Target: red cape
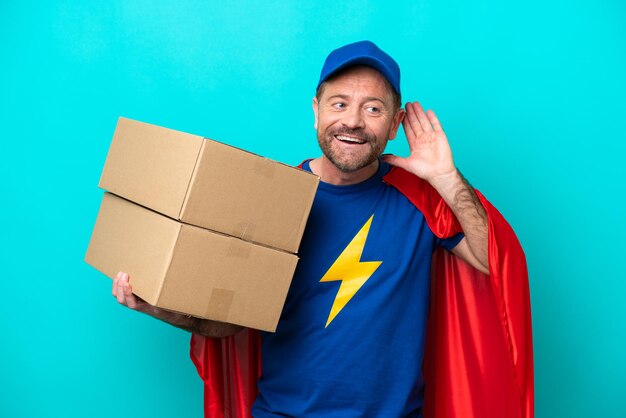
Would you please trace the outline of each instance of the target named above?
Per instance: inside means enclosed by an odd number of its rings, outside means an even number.
[[[442,250],[436,251],[433,261],[433,276],[424,363],[425,391],[424,418],[532,418],[534,414],[532,335],[528,278],[524,253],[512,229],[499,212],[477,190],[477,194],[487,213],[489,221],[488,242],[490,275],[484,275],[458,258]],[[191,340],[191,357],[205,385],[205,418],[248,417],[257,393],[256,383],[261,371],[260,336],[257,331],[246,329],[233,336],[221,339],[212,339],[193,334]],[[462,230],[451,210],[439,195],[428,183],[395,166],[382,180],[400,191],[423,213],[430,228],[438,237],[446,238]]]

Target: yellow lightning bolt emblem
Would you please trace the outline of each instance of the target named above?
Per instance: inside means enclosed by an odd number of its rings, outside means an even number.
[[[319,282],[342,281],[336,296],[327,321],[326,328],[337,315],[346,305],[356,293],[378,268],[383,261],[360,262],[360,260],[367,238],[374,215],[372,215],[328,270]]]

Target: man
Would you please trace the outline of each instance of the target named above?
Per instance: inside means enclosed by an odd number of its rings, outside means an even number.
[[[344,46],[332,52],[324,63],[313,104],[316,131],[323,156],[303,163],[302,168],[319,176],[321,180],[299,253],[301,258],[276,332],[262,334],[262,374],[258,382],[259,393],[251,412],[256,417],[295,416],[328,417],[392,417],[421,416],[424,399],[424,378],[422,371],[429,305],[431,257],[437,247],[444,247],[485,275],[490,273],[488,248],[488,215],[479,198],[455,167],[447,138],[433,111],[425,112],[417,101],[400,107],[400,69],[393,59],[371,42],[363,41]],[[443,238],[435,234],[428,219],[397,187],[392,187],[386,182],[394,165],[407,174],[410,182],[426,181],[445,202],[464,232]],[[132,294],[127,275],[120,273],[114,281],[113,292],[120,303],[149,314],[197,334],[212,337],[228,336],[238,331],[240,327],[187,317],[149,306]],[[388,140],[394,139],[401,123],[411,148],[408,158],[382,155]]]

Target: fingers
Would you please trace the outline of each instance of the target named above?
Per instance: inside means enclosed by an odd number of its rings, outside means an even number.
[[[417,133],[412,129],[410,121],[409,123],[408,113],[406,113],[406,115],[402,121],[402,125],[406,135],[409,140],[409,141],[417,136]]]
[[[405,106],[406,112],[406,116],[403,121],[403,126],[408,136],[412,133],[416,137],[423,133],[423,130],[415,109],[413,103],[407,102]],[[411,132],[407,131],[407,126],[410,131]]]
[[[116,298],[118,303],[123,304],[124,304],[125,300],[124,301],[123,286],[124,277],[125,273],[119,271],[114,280],[113,285],[113,289],[112,293]]]
[[[117,284],[119,279],[120,279],[122,272],[118,272],[114,279],[113,278],[112,291],[112,295],[115,297],[117,297]]]
[[[426,114],[419,102],[407,102],[405,106],[406,116],[403,121],[403,126],[407,134],[411,134],[412,133],[417,136],[421,135],[422,133],[436,131],[442,131],[441,126],[434,112],[429,110]],[[407,131],[408,128],[411,131]]]
[[[434,111],[430,110],[427,111],[427,116],[435,131],[438,132],[443,132],[443,129],[436,115],[435,115]]]
[[[118,272],[116,276],[113,281],[113,286],[112,293],[114,297],[116,297],[117,302],[134,310],[137,306],[137,301],[136,297],[132,294],[132,289],[129,283],[129,275],[123,272]]]
[[[137,301],[132,291],[130,284],[126,282],[123,289],[126,303],[126,307],[127,306],[132,309],[136,309],[137,307]]]
[[[415,111],[421,127],[424,132],[429,132],[433,130],[433,128],[431,124],[422,107],[419,102],[414,102],[413,105]]]

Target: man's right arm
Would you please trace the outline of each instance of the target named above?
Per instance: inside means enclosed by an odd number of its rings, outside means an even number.
[[[198,318],[192,317],[175,312],[162,309],[149,304],[132,293],[132,289],[129,283],[129,275],[120,271],[113,280],[113,284],[112,293],[119,303],[134,310],[145,313],[179,328],[186,330],[193,333],[212,338],[221,338],[234,334],[244,328],[238,325],[230,324]]]

